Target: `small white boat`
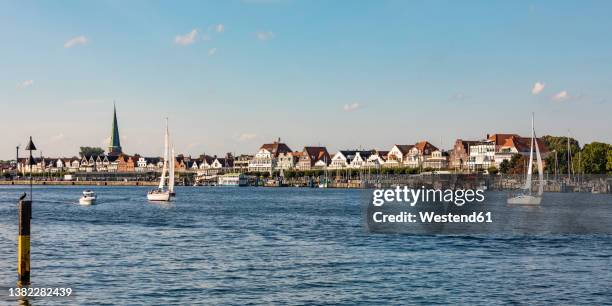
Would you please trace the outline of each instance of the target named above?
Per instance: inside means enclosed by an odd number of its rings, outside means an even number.
[[[541,156],[535,132],[533,114],[532,115],[532,133],[529,160],[527,171],[526,181],[523,189],[523,193],[515,196],[510,197],[506,200],[508,204],[535,205],[540,205],[543,195],[544,180],[543,173],[543,165]],[[532,194],[532,171],[534,159],[534,149],[536,154],[538,172],[539,176],[538,190],[537,195]]]
[[[97,197],[94,191],[88,190],[84,191],[83,190],[83,194],[79,200],[79,204],[84,205],[90,205],[95,204]]]

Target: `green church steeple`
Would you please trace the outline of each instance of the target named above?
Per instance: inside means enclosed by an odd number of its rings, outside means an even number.
[[[121,149],[119,133],[117,117],[116,112],[116,107],[114,103],[113,107],[114,109],[113,113],[113,117],[112,132],[108,150],[108,154],[112,155],[116,155],[122,153],[122,149]]]

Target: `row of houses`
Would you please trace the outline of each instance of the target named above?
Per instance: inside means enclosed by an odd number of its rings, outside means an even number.
[[[492,134],[481,140],[469,140],[457,139],[452,149],[445,151],[426,141],[421,141],[414,144],[395,144],[388,150],[340,150],[333,155],[323,146],[307,146],[299,151],[294,151],[279,139],[271,143],[263,144],[254,155],[241,155],[236,157],[229,153],[222,157],[203,154],[197,157],[179,155],[174,157],[176,170],[202,172],[209,174],[215,174],[221,172],[265,172],[289,170],[342,169],[352,169],[390,167],[399,167],[445,169],[468,171],[485,170],[492,166],[499,167],[502,161],[511,159],[514,154],[529,155],[531,138],[520,136],[516,134]],[[87,156],[68,158],[34,158],[32,163],[26,158],[19,159],[18,170],[22,172],[145,172],[159,171],[163,165],[163,159],[159,157],[145,157],[137,155],[132,156],[121,153],[106,155]],[[545,156],[549,153],[542,141],[538,141],[540,152]]]

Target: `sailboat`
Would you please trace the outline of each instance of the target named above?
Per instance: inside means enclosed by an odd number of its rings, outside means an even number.
[[[158,188],[153,190],[149,191],[147,195],[147,199],[151,201],[170,201],[172,196],[174,192],[174,152],[172,149],[172,158],[169,158],[169,138],[168,121],[166,117],[166,129],[164,141],[164,158],[161,176],[160,177],[160,182]],[[166,172],[168,172],[168,177],[166,177]],[[167,188],[165,187],[167,182]]]
[[[532,132],[530,150],[529,161],[525,185],[523,188],[523,193],[519,195],[508,198],[507,203],[510,204],[539,205],[541,202],[543,194],[544,179],[543,174],[543,165],[541,156],[535,132],[534,123],[533,112],[532,115]],[[533,160],[534,146],[535,148],[539,178],[539,184],[538,191],[536,195],[532,194],[532,176]]]

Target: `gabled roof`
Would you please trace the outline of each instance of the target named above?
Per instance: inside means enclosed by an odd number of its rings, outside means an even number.
[[[510,138],[515,137],[520,137],[519,135],[515,134],[495,134],[491,135],[486,135],[488,136],[487,139],[494,142],[496,146],[498,146],[502,145],[507,142]]]
[[[279,157],[277,156],[281,153],[285,153],[292,152],[292,150],[284,143],[276,142],[272,143],[264,144],[260,147],[260,151],[261,149],[265,149],[270,152],[271,152],[274,157]]]
[[[469,151],[469,147],[478,143],[480,141],[472,140],[468,140],[458,139],[457,138],[456,143],[460,143],[460,144],[463,148],[464,151],[467,152]]]
[[[233,162],[234,160],[230,158],[216,158],[220,164],[224,167],[233,167]]]
[[[405,155],[415,146],[413,145],[401,145],[395,144],[394,146],[398,148],[403,155]]]
[[[321,160],[328,164],[331,162],[331,158],[326,148],[327,147],[317,146],[305,146],[302,152],[302,156],[307,158],[310,160],[311,166],[315,164],[317,162]]]
[[[432,152],[436,150],[438,150],[439,149],[427,141],[421,141],[413,146],[419,150],[419,153],[428,155]]]
[[[506,147],[515,148],[518,152],[525,153],[530,152],[532,137],[523,137],[517,136],[519,137],[512,137],[507,139],[500,147]],[[540,153],[548,153],[548,149],[541,139],[537,139],[537,142]]]
[[[339,153],[341,153],[346,158],[348,163],[352,162],[355,157],[356,157],[357,153],[365,160],[371,155],[373,154],[374,150],[340,150]]]

